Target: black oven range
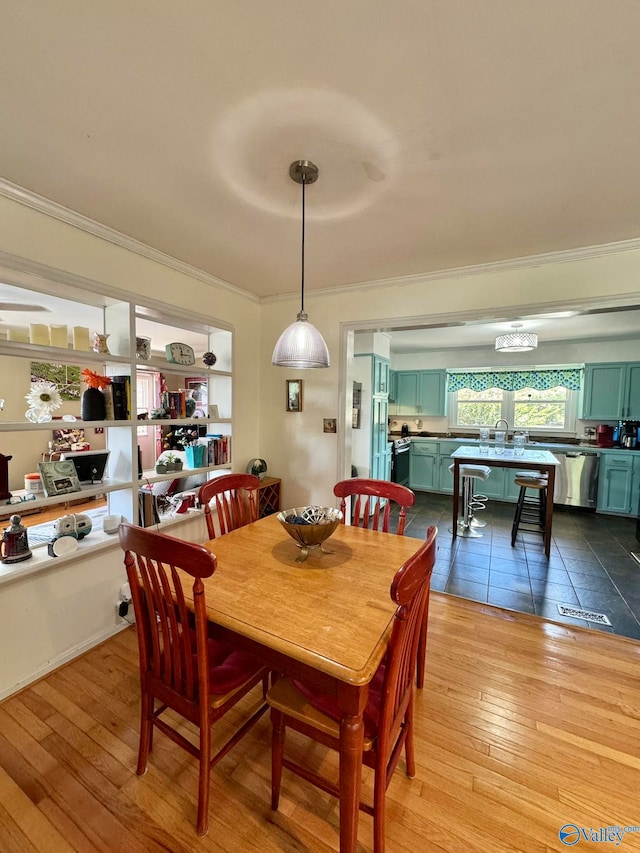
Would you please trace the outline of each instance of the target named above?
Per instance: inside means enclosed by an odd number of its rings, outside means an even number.
[[[411,438],[396,438],[392,444],[391,481],[399,484],[408,486],[409,482],[409,455]]]

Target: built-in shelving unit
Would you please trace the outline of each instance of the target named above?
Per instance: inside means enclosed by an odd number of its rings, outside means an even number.
[[[92,449],[101,449],[102,443],[110,452],[105,478],[97,484],[83,484],[80,491],[52,497],[39,496],[29,502],[29,510],[60,505],[60,516],[71,511],[65,507],[72,501],[106,495],[108,514],[120,515],[126,520],[139,523],[139,490],[168,479],[231,469],[231,457],[222,465],[207,465],[158,475],[153,467],[161,448],[164,427],[178,427],[194,423],[196,418],[154,418],[151,413],[161,407],[160,388],[178,391],[197,381],[207,404],[199,409],[198,426],[206,426],[206,436],[232,435],[233,417],[233,331],[222,324],[204,323],[201,317],[156,303],[145,305],[114,293],[103,294],[78,287],[55,285],[48,289],[44,283],[32,287],[0,283],[0,300],[18,306],[15,313],[3,310],[0,325],[0,368],[8,381],[2,383],[1,395],[6,401],[0,417],[0,452],[10,458],[9,490],[15,495],[21,495],[25,473],[36,471],[54,429],[83,429],[90,434]],[[32,424],[25,416],[33,362],[74,366],[108,376],[129,376],[129,416],[120,420],[81,421],[79,400],[65,404],[64,409],[53,412],[53,421]],[[68,347],[39,345],[28,340],[29,322],[67,327]],[[74,348],[73,328],[75,324],[89,329],[91,339],[95,331],[107,336],[108,354]],[[172,342],[184,342],[195,351],[194,365],[175,364],[167,360],[165,346]],[[82,542],[82,552],[115,540],[98,531]],[[150,359],[138,358],[136,337],[150,338]],[[205,352],[215,352],[216,364],[208,368],[201,359]],[[143,470],[139,473],[139,446],[144,450]],[[218,406],[214,418],[208,405]],[[67,415],[62,421],[56,417],[62,411]],[[45,558],[38,548],[38,562]],[[15,504],[15,512],[19,514],[21,504]],[[19,335],[27,340],[14,340]]]

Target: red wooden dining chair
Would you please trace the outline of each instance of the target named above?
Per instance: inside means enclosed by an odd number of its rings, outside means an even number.
[[[389,532],[389,524],[392,502],[399,506],[396,535],[404,535],[406,519],[406,509],[414,506],[415,496],[413,491],[405,486],[387,481],[362,478],[354,478],[338,482],[334,487],[334,494],[341,499],[340,508],[343,514],[343,524],[346,518],[346,498],[352,497],[352,525]],[[424,671],[426,659],[426,622],[421,633],[418,650],[416,679],[418,688],[422,688],[424,684]],[[382,508],[380,498],[387,499]]]
[[[217,477],[204,483],[199,489],[198,498],[200,505],[204,507],[204,513],[209,539],[214,539],[216,535],[211,503],[215,504],[219,528],[219,535],[223,535],[257,519],[257,491],[259,484],[259,477],[249,474],[230,474]]]
[[[397,606],[387,652],[369,687],[368,703],[364,712],[364,742],[362,762],[374,770],[374,787],[373,804],[360,802],[360,809],[374,818],[374,853],[383,853],[385,829],[385,794],[394,770],[404,748],[407,776],[415,776],[413,732],[413,682],[420,631],[424,620],[436,550],[437,527],[428,528],[426,540],[415,554],[398,570],[391,585],[390,596]],[[328,747],[339,750],[340,713],[334,696],[320,692],[319,688],[288,678],[281,678],[269,689],[267,700],[271,707],[272,735],[272,810],[278,808],[283,766],[335,797],[339,795],[339,785],[284,756],[285,730],[289,727]]]
[[[335,496],[341,498],[340,507],[343,514],[343,524],[346,519],[346,506],[347,498],[351,497],[351,522],[354,526],[365,527],[388,532],[392,503],[399,505],[399,512],[396,533],[403,536],[406,519],[406,509],[413,506],[415,501],[415,493],[405,486],[382,480],[362,478],[353,478],[337,482],[333,490]]]
[[[261,681],[265,684],[267,671],[255,657],[228,644],[208,638],[205,595],[202,579],[212,575],[216,567],[216,557],[202,546],[189,543],[149,530],[123,523],[119,532],[135,615],[139,649],[141,694],[141,721],[137,775],[145,774],[155,727],[199,760],[199,776],[197,830],[199,835],[207,834],[210,770],[252,727],[267,708],[266,702],[261,704],[215,755],[211,756],[211,726]],[[161,716],[169,708],[198,727],[198,745],[194,745]],[[187,608],[182,584],[193,579],[193,612]]]

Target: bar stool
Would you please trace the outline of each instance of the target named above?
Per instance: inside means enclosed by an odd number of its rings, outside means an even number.
[[[486,495],[476,493],[474,489],[474,483],[478,480],[486,481],[491,473],[491,467],[483,465],[459,464],[459,474],[462,479],[463,518],[458,521],[457,536],[465,538],[481,538],[483,534],[478,532],[477,528],[486,526],[486,522],[475,519],[475,512],[486,508],[485,504],[488,499]],[[448,468],[453,473],[454,468],[453,463]],[[453,532],[451,527],[448,532]]]
[[[537,471],[523,471],[516,473],[515,484],[520,486],[512,530],[511,543],[513,548],[519,530],[539,533],[544,536],[548,486],[548,474]],[[527,494],[529,489],[535,494]]]

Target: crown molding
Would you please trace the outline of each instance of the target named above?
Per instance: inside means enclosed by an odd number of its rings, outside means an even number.
[[[37,194],[5,179],[0,177],[0,195],[61,221],[78,229],[186,275],[208,285],[214,286],[257,303],[261,301],[256,295],[216,277],[149,246],[137,240],[89,218],[58,203]]]
[[[261,297],[190,265],[40,195],[0,177],[0,195],[31,208],[120,247],[126,249],[205,283],[258,303],[273,303],[299,297],[297,292]],[[640,237],[627,240],[514,258],[474,265],[464,266],[397,277],[338,285],[334,287],[305,291],[305,297],[310,299],[350,292],[419,284],[435,281],[509,271],[547,264],[568,263],[591,259],[608,255],[640,250]]]
[[[640,237],[627,240],[605,244],[570,249],[460,267],[370,281],[347,284],[319,290],[305,289],[305,299],[321,296],[336,295],[346,292],[422,284],[432,281],[451,279],[509,271],[548,264],[568,263],[591,259],[608,255],[640,250]],[[262,302],[277,302],[297,296],[295,292],[263,298]]]

